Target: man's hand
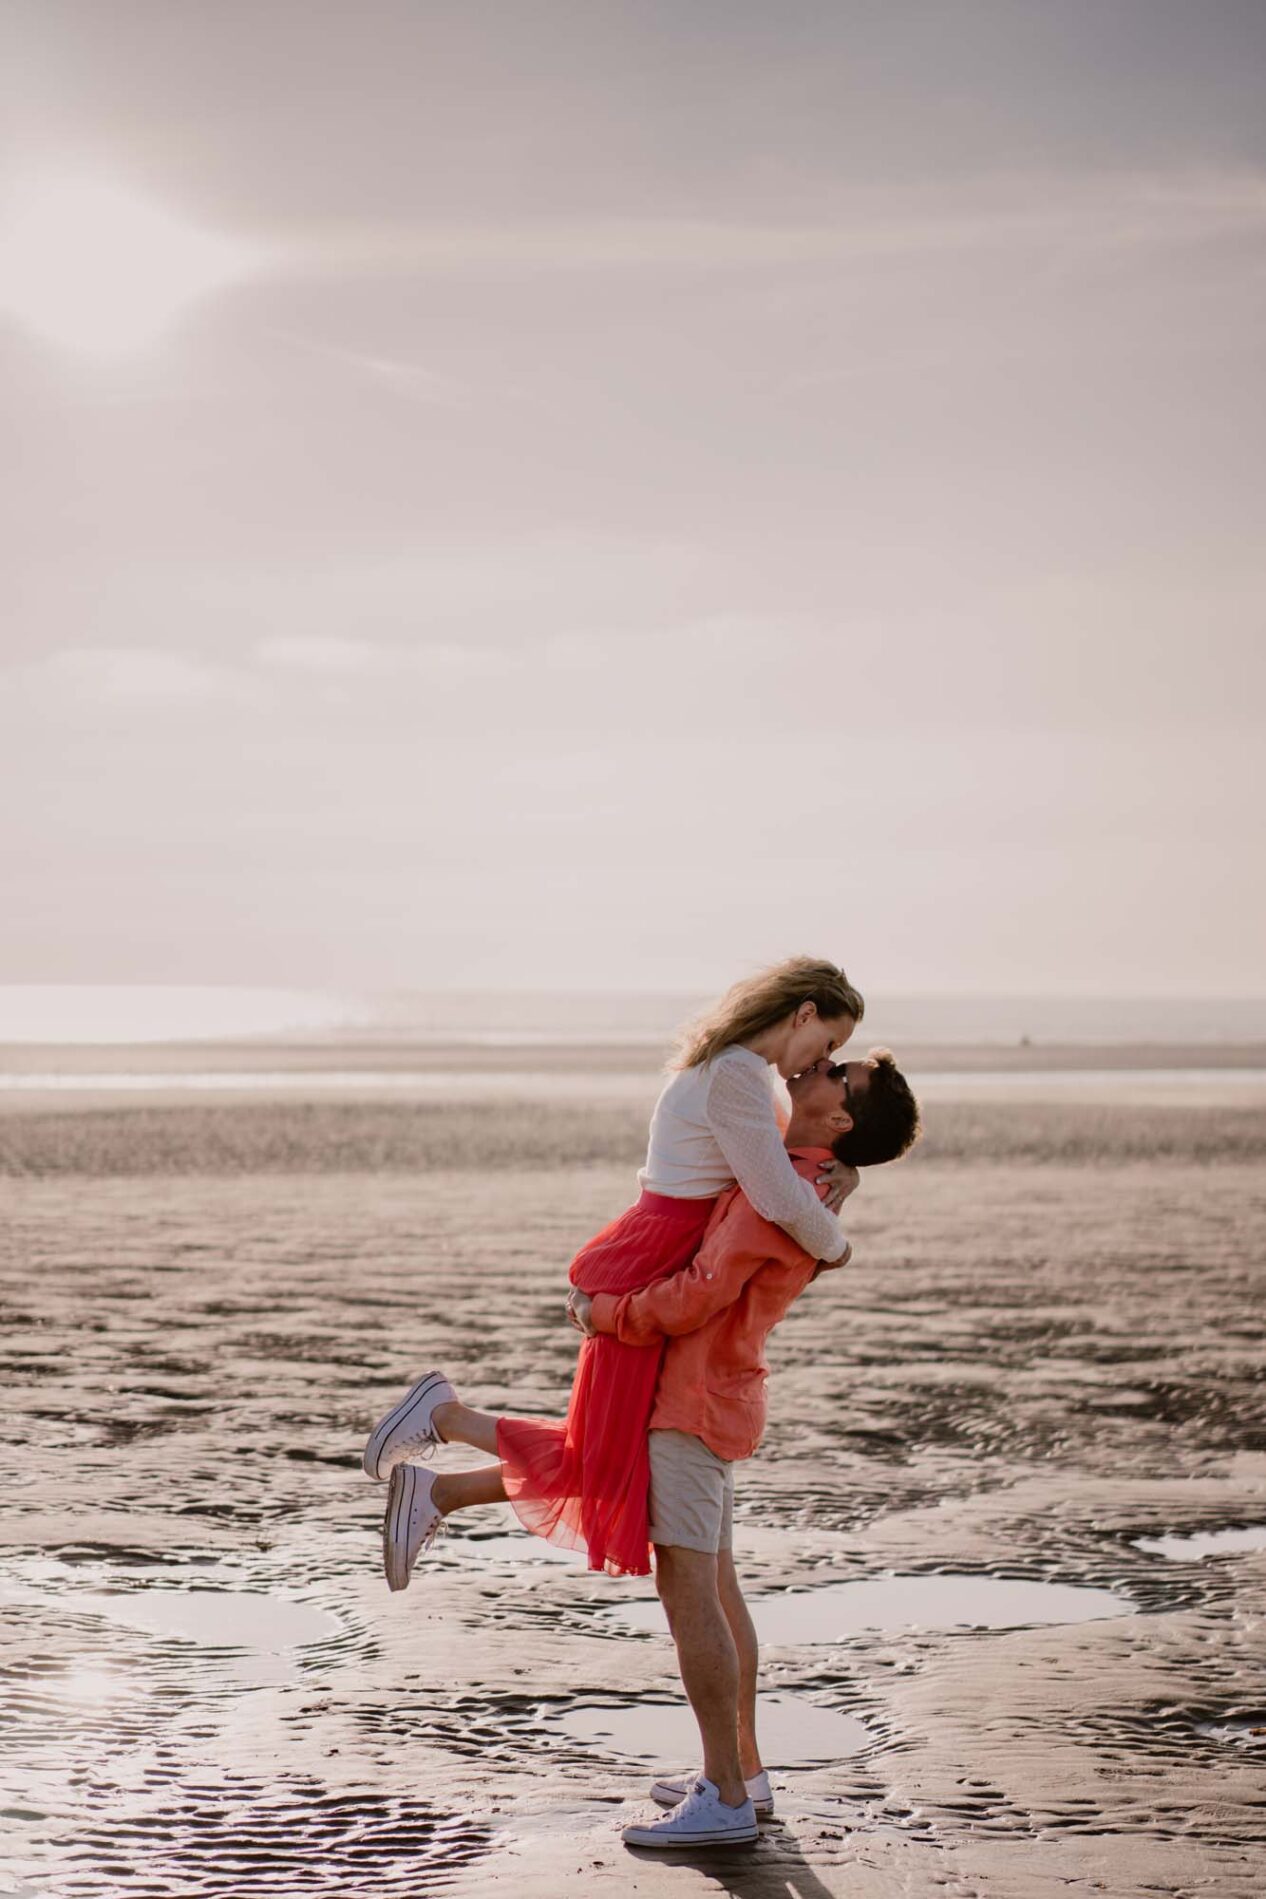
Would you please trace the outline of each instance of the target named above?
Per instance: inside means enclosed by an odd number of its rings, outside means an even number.
[[[573,1287],[568,1294],[567,1311],[570,1323],[586,1337],[593,1337],[597,1336],[591,1317],[592,1309],[592,1298],[577,1288]]]
[[[816,1179],[817,1184],[831,1183],[824,1197],[824,1204],[833,1212],[838,1212],[844,1201],[860,1185],[860,1175],[858,1169],[850,1164],[839,1160],[833,1160],[822,1163]]]

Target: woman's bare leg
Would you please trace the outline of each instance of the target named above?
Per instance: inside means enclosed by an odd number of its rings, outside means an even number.
[[[507,1501],[500,1463],[480,1469],[458,1472],[443,1472],[436,1475],[431,1498],[445,1516],[456,1510]],[[444,1443],[461,1443],[497,1455],[496,1417],[454,1400],[435,1406],[432,1422]]]
[[[435,1506],[446,1516],[455,1510],[506,1501],[506,1493],[500,1464],[470,1471],[440,1473],[435,1476],[431,1494]]]
[[[474,1409],[456,1400],[437,1405],[432,1415],[433,1422],[443,1442],[461,1443],[487,1452],[495,1456],[497,1452],[496,1428],[498,1421],[497,1416]]]

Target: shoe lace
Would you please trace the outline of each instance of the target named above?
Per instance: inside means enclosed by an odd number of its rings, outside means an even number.
[[[433,1460],[439,1447],[438,1442],[427,1433],[419,1433],[403,1440],[400,1446],[400,1451],[408,1455],[399,1461],[418,1462],[429,1462]]]

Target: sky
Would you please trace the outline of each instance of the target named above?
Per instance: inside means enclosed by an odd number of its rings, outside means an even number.
[[[1266,11],[1257,0],[818,0],[430,5],[429,0],[8,0],[0,22],[0,615],[1,981],[706,991],[766,960],[803,950],[842,962],[863,988],[930,993],[1249,995],[1265,991],[1261,825],[1266,157]]]

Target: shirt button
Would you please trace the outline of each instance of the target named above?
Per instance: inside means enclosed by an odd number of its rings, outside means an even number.
[[[713,1274],[709,1271],[704,1274],[705,1279],[710,1280],[713,1278]]]

